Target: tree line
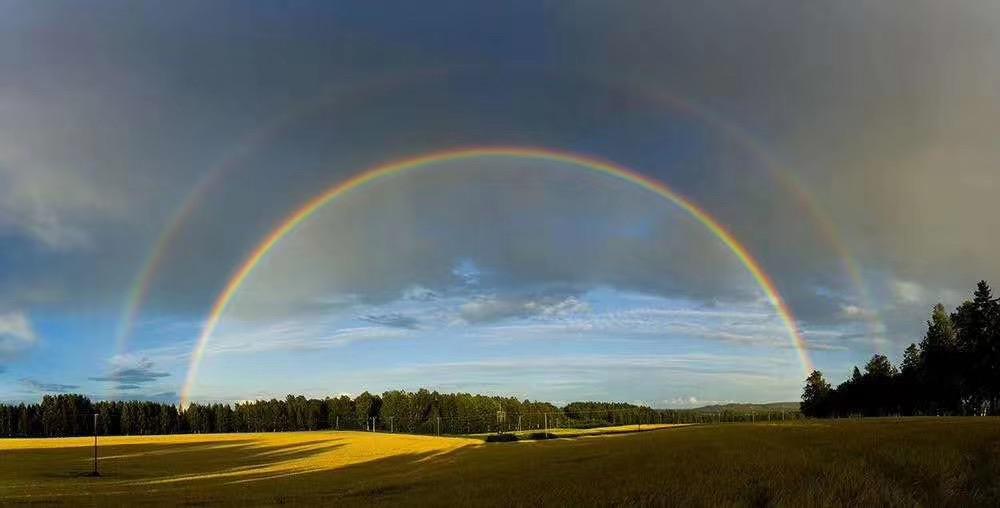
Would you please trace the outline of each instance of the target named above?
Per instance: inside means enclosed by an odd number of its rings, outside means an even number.
[[[424,434],[465,434],[554,429],[560,427],[581,428],[617,425],[711,421],[750,421],[764,416],[742,412],[701,414],[696,411],[655,409],[646,406],[611,402],[573,402],[562,407],[546,402],[464,393],[442,393],[421,389],[413,392],[400,390],[387,391],[379,395],[365,392],[353,398],[346,395],[318,399],[289,395],[284,399],[262,400],[232,404],[192,404],[182,411],[172,404],[143,401],[92,401],[85,396],[74,394],[47,395],[37,404],[0,405],[0,437],[56,437],[89,435],[94,433],[94,413],[100,435],[151,435],[155,434],[300,431],[339,429]]]
[[[993,297],[990,286],[984,281],[979,281],[972,299],[964,302],[949,314],[940,303],[933,308],[923,339],[917,344],[910,344],[905,350],[899,368],[893,365],[886,356],[877,354],[865,365],[864,372],[854,367],[851,377],[833,389],[820,371],[813,371],[806,381],[802,396],[801,410],[806,416],[827,417],[905,415],[1000,415],[1000,299]]]

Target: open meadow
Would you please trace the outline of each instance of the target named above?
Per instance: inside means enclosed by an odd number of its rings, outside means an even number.
[[[484,443],[481,438],[439,437],[357,432],[324,432],[118,437],[101,439],[100,479],[83,476],[92,467],[91,439],[0,439],[0,501],[4,504],[60,504],[101,506],[129,504],[339,504],[352,503],[440,505],[784,505],[1000,505],[1000,421],[994,418],[928,418],[819,421],[766,424],[691,425],[633,433],[508,443]]]

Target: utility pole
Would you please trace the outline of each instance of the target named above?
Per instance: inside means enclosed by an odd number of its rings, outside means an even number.
[[[100,476],[98,469],[98,429],[97,425],[98,419],[98,413],[95,412],[93,415],[94,429],[94,445],[93,466],[93,470],[90,476]]]
[[[546,439],[548,436],[548,430],[547,417],[547,413],[543,413],[544,423],[544,432],[546,436]]]
[[[335,418],[336,424],[336,430],[339,430],[339,416],[338,414]]]
[[[436,424],[437,434],[439,437],[441,433],[440,430],[440,417],[439,415],[436,419]]]
[[[390,433],[392,433],[394,432],[393,423],[393,416],[389,416],[390,429]]]

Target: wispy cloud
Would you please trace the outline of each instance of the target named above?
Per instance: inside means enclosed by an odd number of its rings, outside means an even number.
[[[65,384],[41,381],[30,378],[23,378],[19,381],[32,392],[37,392],[41,393],[45,392],[54,393],[65,393],[79,388],[79,385]]]
[[[483,336],[499,340],[576,338],[583,341],[622,342],[669,338],[683,340],[692,339],[736,345],[778,349],[788,349],[797,347],[790,340],[788,330],[776,315],[763,312],[733,309],[700,309],[647,307],[613,311],[559,314],[559,319],[539,319],[500,323],[477,329]],[[816,350],[842,350],[846,347],[840,342],[844,335],[841,330],[808,330],[809,340],[806,347]]]
[[[414,329],[418,328],[419,321],[417,318],[399,313],[390,313],[386,314],[371,314],[360,317],[361,320],[367,322],[388,327],[408,329]]]
[[[459,309],[459,317],[469,323],[487,323],[510,318],[522,318],[536,316],[548,318],[564,317],[589,311],[589,306],[584,302],[573,296],[561,298],[552,298],[480,296],[470,301],[461,305]]]
[[[465,285],[472,286],[479,284],[482,273],[481,269],[471,260],[465,259],[457,263],[450,272],[457,278]]]
[[[402,293],[402,300],[425,302],[437,299],[440,296],[434,291],[421,285],[416,285],[406,288]]]
[[[386,326],[346,326],[338,320],[317,319],[313,320],[302,320],[292,319],[264,325],[259,324],[233,324],[211,338],[205,349],[207,356],[234,353],[251,353],[280,350],[287,351],[309,351],[345,346],[356,342],[404,337],[411,332],[406,328]],[[185,354],[183,349],[179,352]]]
[[[370,389],[370,380],[377,379],[382,385],[373,388],[424,387],[446,390],[478,390],[489,393],[546,398],[550,400],[579,400],[584,397],[615,401],[623,393],[631,394],[629,401],[640,396],[647,404],[662,406],[665,401],[699,392],[698,400],[753,400],[767,393],[769,397],[794,397],[801,387],[794,358],[751,358],[739,355],[686,354],[627,355],[592,354],[555,357],[507,357],[476,360],[433,362],[378,369],[377,374],[373,372],[357,372],[346,375],[341,381],[349,386],[364,383]]]
[[[114,367],[108,375],[88,378],[95,381],[104,381],[117,383],[121,386],[137,385],[141,384],[150,383],[171,376],[166,372],[155,371],[153,362],[147,358],[143,358],[133,365],[119,365]]]

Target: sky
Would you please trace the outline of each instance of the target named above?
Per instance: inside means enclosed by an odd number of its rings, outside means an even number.
[[[33,401],[46,392],[176,402],[184,391],[195,348],[218,297],[258,244],[306,202],[372,167],[421,155],[470,147],[528,147],[612,162],[667,187],[717,221],[758,263],[790,310],[812,363],[836,383],[877,352],[897,362],[904,347],[920,340],[931,306],[960,304],[979,279],[1000,281],[1000,214],[995,203],[1000,186],[1000,5],[987,2],[882,1],[816,5],[789,0],[705,2],[437,2],[40,2],[0,0],[0,401]],[[675,408],[730,401],[760,402],[798,400],[805,368],[781,315],[738,255],[690,212],[646,188],[575,163],[532,157],[479,156],[423,165],[352,189],[327,203],[277,242],[237,288],[208,339],[189,393],[194,401],[235,401],[299,393],[317,397],[422,387],[556,401],[613,400]]]

